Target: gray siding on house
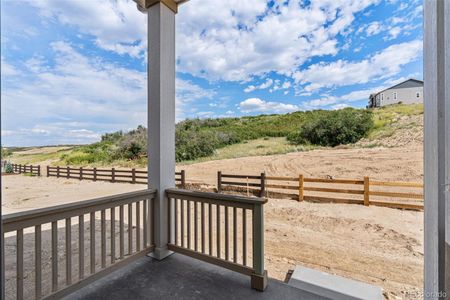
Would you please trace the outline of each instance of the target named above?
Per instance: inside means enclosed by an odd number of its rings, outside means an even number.
[[[400,103],[409,104],[419,103],[423,103],[423,82],[418,80],[410,79],[383,91],[371,95],[369,99],[369,107],[377,107]]]
[[[387,105],[400,103],[400,102],[404,104],[423,103],[423,87],[412,87],[410,88],[395,88],[386,90],[379,94],[380,100],[380,106],[384,106]],[[396,92],[396,97],[394,96]]]

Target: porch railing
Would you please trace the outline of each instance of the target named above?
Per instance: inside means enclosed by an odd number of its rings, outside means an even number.
[[[267,283],[267,273],[264,269],[264,233],[263,206],[267,201],[266,199],[245,197],[212,193],[207,193],[176,189],[168,189],[166,192],[170,202],[170,212],[169,224],[173,224],[169,230],[170,242],[168,246],[170,250],[247,275],[251,276],[251,287],[263,291]]]
[[[12,274],[15,268],[16,277],[15,284],[9,284],[6,293],[8,298],[24,299],[59,298],[119,268],[125,264],[152,251],[154,247],[153,230],[153,208],[154,190],[139,191],[62,205],[7,215],[3,216],[4,235],[7,251],[5,255],[6,273]],[[72,234],[76,235],[77,241],[73,243]],[[89,222],[84,223],[86,214],[89,218]],[[97,248],[97,241],[101,242]],[[26,251],[24,256],[24,242]],[[118,214],[118,222],[115,221]]]

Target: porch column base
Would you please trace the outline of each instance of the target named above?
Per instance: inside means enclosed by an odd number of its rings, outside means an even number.
[[[251,288],[262,292],[263,291],[266,289],[268,280],[268,275],[266,270],[265,270],[262,275],[260,275],[253,273],[251,276]]]
[[[174,252],[167,249],[167,247],[163,247],[165,248],[155,248],[153,252],[150,253],[146,256],[148,256],[160,261],[166,258],[174,253]]]

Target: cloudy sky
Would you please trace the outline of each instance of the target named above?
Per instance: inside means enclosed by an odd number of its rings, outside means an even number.
[[[395,0],[227,0],[192,0],[180,8],[177,19],[177,119],[237,116],[279,113],[315,109],[337,109],[348,106],[364,107],[370,93],[411,77],[422,79],[422,3],[418,0],[405,1]],[[130,129],[146,122],[146,15],[139,12],[132,0],[1,0],[1,73],[2,143],[7,146],[89,143],[98,140],[102,133]]]

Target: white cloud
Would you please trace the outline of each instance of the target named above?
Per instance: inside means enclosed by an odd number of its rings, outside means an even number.
[[[382,26],[380,22],[379,22],[376,21],[369,24],[366,30],[367,36],[370,36],[375,35],[381,32],[382,28]]]
[[[278,102],[270,102],[264,101],[258,98],[249,98],[239,103],[239,108],[241,112],[246,113],[267,113],[271,114],[278,113],[286,113],[300,110],[297,105],[289,104]]]
[[[295,73],[294,77],[297,83],[306,84],[304,91],[309,92],[325,87],[329,88],[357,84],[366,83],[374,79],[380,79],[390,77],[397,74],[401,71],[401,67],[419,58],[422,52],[422,41],[418,40],[392,45],[382,51],[373,55],[370,57],[361,61],[351,61],[339,60],[329,63],[321,63],[310,65],[307,69]]]
[[[273,7],[269,8],[266,0],[255,0],[249,1],[232,0],[228,1],[205,1],[200,5],[187,4],[181,8],[178,16],[177,39],[179,51],[179,71],[188,73],[210,80],[244,81],[255,76],[262,76],[272,71],[289,76],[306,61],[314,56],[333,55],[338,52],[338,46],[337,35],[346,33],[354,18],[354,14],[379,1],[375,0],[356,0],[342,1],[326,0],[314,1],[309,5],[300,5],[298,1],[275,1]],[[249,87],[249,92],[255,87]]]
[[[257,86],[253,85],[251,85],[244,89],[244,92],[248,93],[258,89],[261,90],[266,89],[272,86],[274,82],[272,79],[268,78],[265,82]]]
[[[338,110],[349,107],[349,105],[344,103],[340,103],[340,104],[333,105],[331,108],[334,110]]]
[[[191,106],[192,102],[202,100],[211,100],[215,96],[216,92],[212,89],[205,89],[195,84],[190,81],[177,78],[176,81],[176,119],[180,120],[186,117],[186,113],[194,113],[196,109]],[[217,108],[218,104],[213,102],[208,104],[209,106]]]
[[[133,57],[142,57],[146,49],[146,38],[147,28],[146,24],[147,16],[139,12],[136,8],[136,4],[131,0],[123,0],[119,1],[107,0],[86,1],[72,0],[42,0],[38,1],[30,0],[29,4],[38,8],[42,17],[58,22],[64,25],[74,26],[78,28],[81,33],[90,35],[95,37],[95,43],[101,48],[123,54],[127,54]]]

